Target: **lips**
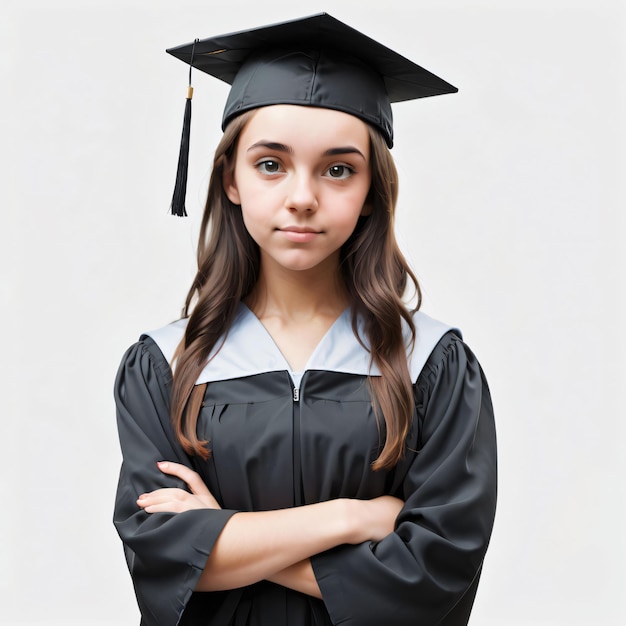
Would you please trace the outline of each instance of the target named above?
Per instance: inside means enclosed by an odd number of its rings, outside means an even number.
[[[291,226],[287,226],[282,228],[276,229],[281,233],[282,233],[287,240],[293,243],[307,243],[312,241],[322,232],[309,227]]]
[[[318,234],[322,232],[309,227],[288,226],[277,229],[284,232],[305,233],[311,233]]]

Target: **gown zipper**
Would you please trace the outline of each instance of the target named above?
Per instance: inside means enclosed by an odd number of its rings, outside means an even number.
[[[292,384],[293,416],[293,430],[292,428],[293,444],[292,450],[293,456],[293,496],[294,506],[301,506],[303,503],[303,490],[301,460],[301,440],[300,401],[300,388]]]

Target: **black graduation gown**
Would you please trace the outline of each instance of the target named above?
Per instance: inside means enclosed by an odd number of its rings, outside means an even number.
[[[116,379],[115,394],[123,459],[113,521],[122,539],[144,626],[203,625],[296,626],[341,624],[348,626],[467,624],[493,522],[496,496],[496,461],[494,424],[489,390],[478,361],[456,333],[417,313],[418,344],[409,366],[414,377],[416,409],[404,459],[391,471],[372,471],[371,464],[380,452],[379,432],[365,381],[370,358],[351,332],[348,314],[344,313],[321,342],[303,375],[293,375],[260,323],[244,304],[225,343],[198,381],[209,383],[198,423],[201,438],[210,440],[211,456],[208,461],[186,455],[172,433],[169,414],[171,372],[168,361],[184,329],[184,320],[152,336],[144,335],[124,356]],[[324,601],[264,581],[239,590],[208,593],[192,592],[212,548],[227,520],[236,512],[278,509],[343,497],[369,499],[385,494],[395,495],[405,501],[394,532],[381,541],[342,546],[312,557],[312,564]],[[160,459],[186,464],[199,473],[223,509],[147,514],[136,506],[137,495],[162,487],[185,487],[179,480],[161,473],[155,466]]]

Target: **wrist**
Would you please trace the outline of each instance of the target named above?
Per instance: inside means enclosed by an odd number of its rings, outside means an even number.
[[[344,498],[337,501],[341,508],[340,513],[340,517],[342,521],[342,537],[343,543],[350,544],[358,544],[366,539],[362,537],[363,533],[362,524],[363,513],[362,508],[364,502],[360,500]]]

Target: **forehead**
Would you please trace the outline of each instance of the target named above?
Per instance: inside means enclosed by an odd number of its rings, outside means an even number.
[[[360,149],[368,149],[370,138],[368,125],[358,118],[345,112],[324,108],[306,106],[281,104],[262,107],[256,110],[244,128],[240,137],[240,143],[254,143],[262,140],[279,142],[291,146],[307,146],[328,145],[325,147],[348,145],[353,144]]]

